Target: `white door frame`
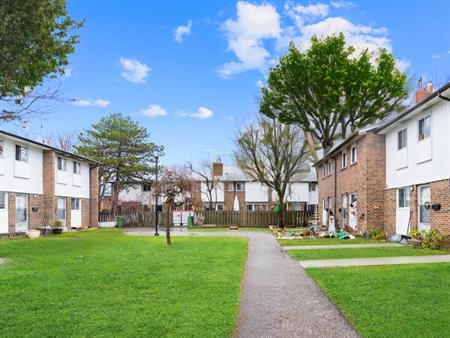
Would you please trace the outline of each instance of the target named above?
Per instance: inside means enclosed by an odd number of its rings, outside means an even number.
[[[57,197],[57,210],[59,210],[59,202],[62,201],[63,201],[64,205],[64,218],[59,218],[58,213],[56,216],[57,220],[60,221],[61,221],[63,227],[67,226],[66,225],[67,211],[67,202],[65,197]]]
[[[356,229],[358,225],[358,194],[355,192],[351,193],[349,193],[349,211],[350,209],[349,216],[349,225],[352,229]],[[351,197],[355,197],[355,202],[352,202],[353,198]]]
[[[427,184],[425,184],[417,187],[417,205],[418,211],[417,215],[418,217],[417,222],[419,231],[425,230],[429,230],[431,229],[431,185]],[[420,221],[422,215],[421,214],[421,205],[423,205],[423,202],[429,202],[430,208],[430,209],[428,209],[430,213],[430,222],[428,223],[424,223]],[[427,201],[422,201],[422,189],[426,189],[427,187],[429,191],[429,197],[428,195]]]
[[[395,202],[396,204],[395,208],[396,212],[396,234],[407,235],[410,218],[410,194],[411,190],[410,187],[401,187],[396,189],[396,198]],[[405,197],[404,206],[400,207],[400,190],[405,189],[405,193],[406,193]]]
[[[71,198],[70,209],[71,207],[71,221],[70,226],[78,228],[81,227],[82,223],[81,216],[82,215],[81,210],[82,206],[81,205],[81,199],[79,198]],[[74,200],[78,200],[78,209],[73,209],[73,202]]]
[[[0,192],[0,194],[4,194],[5,199],[4,202],[4,208],[2,209],[0,209],[0,233],[8,233],[9,231],[8,212],[8,193],[6,192]]]
[[[26,194],[16,194],[15,197],[16,206],[15,209],[16,216],[15,225],[15,232],[24,232],[28,231],[29,221],[29,209],[28,211],[29,206],[28,195]],[[25,202],[25,220],[19,222],[18,219],[18,205],[19,205],[18,201],[23,198]]]

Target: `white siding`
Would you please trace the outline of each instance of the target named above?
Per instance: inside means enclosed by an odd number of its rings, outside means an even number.
[[[127,187],[128,188],[123,191],[119,193],[119,200],[123,202],[140,202],[144,204],[150,204],[153,202],[154,198],[152,198],[152,192],[150,191],[143,191],[143,189],[142,185],[136,185],[138,184]]]
[[[316,190],[314,191],[309,191],[309,193],[308,204],[313,204],[317,205],[318,203],[318,186],[316,183]]]
[[[407,121],[397,125],[386,134],[386,183],[388,189],[408,186],[412,185],[426,183],[450,178],[450,102],[442,100],[436,104],[419,113]],[[431,138],[418,142],[418,121],[422,118],[431,114]],[[397,132],[407,127],[407,150],[403,149],[399,154],[397,146]]]
[[[263,202],[267,203],[269,199],[268,192],[268,187],[261,183],[257,182],[246,182],[245,185],[245,196],[246,202]]]
[[[213,203],[214,202],[223,203],[224,201],[224,183],[222,182],[218,182],[217,186],[213,189],[212,194]],[[205,203],[209,202],[206,183],[202,182],[201,185],[201,197],[203,202]]]
[[[0,138],[3,142],[4,150],[0,160],[0,191],[34,194],[43,194],[43,153],[42,149],[36,146],[2,136]],[[28,148],[28,162],[17,162],[15,159],[15,144],[23,145]]]
[[[73,160],[69,158],[66,158],[66,172],[59,172],[56,164],[54,170],[57,178],[55,181],[55,196],[67,197],[84,198],[90,198],[90,167],[88,163],[77,160],[75,160],[81,164],[81,174],[79,175],[73,173]],[[80,176],[78,177],[74,179],[74,176]]]
[[[293,183],[288,186],[288,189],[286,201],[289,202],[308,202],[309,200],[309,187],[307,182],[301,182],[297,183]]]

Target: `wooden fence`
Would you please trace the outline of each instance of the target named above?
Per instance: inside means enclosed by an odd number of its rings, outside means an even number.
[[[99,222],[115,222],[119,216],[125,218],[125,225],[132,227],[153,227],[155,224],[155,219],[156,215],[155,211],[149,211],[137,210],[135,211],[128,211],[120,213],[102,212],[99,213]],[[158,223],[159,226],[162,226],[164,221],[164,214],[161,212],[159,212]],[[171,224],[173,221],[173,215],[171,211],[169,217]]]
[[[277,225],[280,216],[287,227],[304,227],[308,226],[308,219],[312,217],[312,213],[305,211],[285,211],[280,215],[270,211],[204,211],[195,213],[194,222],[195,226],[207,226],[227,227],[232,225],[254,227],[266,227],[270,225]],[[99,213],[99,222],[114,222],[118,216],[125,217],[125,226],[140,227],[153,227],[155,224],[155,211],[150,211],[137,210],[135,211],[129,211],[121,213]],[[164,226],[164,214],[159,212],[158,226]],[[170,212],[169,218],[171,225],[173,222],[173,212]]]
[[[286,211],[282,213],[282,216],[271,211],[205,211],[197,214],[198,218],[203,219],[203,225],[228,226],[233,225],[255,227],[266,227],[270,225],[277,225],[280,217],[283,221],[284,225],[292,227],[306,227],[308,224],[308,220],[313,214],[306,211]]]

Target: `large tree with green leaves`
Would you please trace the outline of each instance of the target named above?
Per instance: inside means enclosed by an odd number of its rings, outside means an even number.
[[[137,184],[149,181],[153,172],[155,155],[161,156],[163,150],[162,146],[158,146],[154,143],[149,141],[149,133],[146,128],[142,127],[130,118],[118,113],[113,113],[108,116],[102,118],[89,129],[82,132],[79,137],[79,144],[75,148],[77,153],[103,163],[99,170],[99,175],[100,179],[99,190],[100,197],[104,196],[106,188],[108,184],[112,184],[112,192],[113,210],[117,209],[119,193],[125,189],[128,184]]]
[[[350,132],[363,127],[385,117],[391,112],[400,108],[402,101],[407,95],[406,87],[407,79],[406,75],[397,69],[394,56],[385,49],[379,50],[376,55],[366,50],[356,55],[354,47],[346,46],[344,34],[319,39],[313,36],[310,49],[303,51],[291,44],[288,52],[270,72],[267,81],[267,87],[262,88],[262,98],[260,104],[260,112],[271,117],[277,117],[284,123],[297,123],[305,132],[313,156],[318,145],[327,151],[338,137],[345,137]]]
[[[81,26],[80,22],[75,22],[67,13],[65,0],[28,0],[24,1],[12,0],[2,0],[0,4],[0,122],[11,120],[19,120],[36,111],[33,107],[38,100],[42,99],[55,98],[56,90],[47,88],[37,92],[36,88],[42,85],[45,79],[55,77],[59,74],[63,74],[68,63],[68,55],[74,52],[74,46],[80,39],[73,31]]]
[[[243,172],[256,181],[262,182],[276,193],[278,202],[281,207],[282,214],[285,209],[284,204],[286,196],[289,191],[289,185],[295,177],[299,177],[308,170],[309,156],[301,128],[294,124],[288,125],[281,123],[277,118],[269,118],[261,116],[254,122],[247,125],[239,130],[235,141],[236,147],[234,154],[236,162]]]

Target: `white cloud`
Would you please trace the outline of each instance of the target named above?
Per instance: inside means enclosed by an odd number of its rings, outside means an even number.
[[[342,33],[345,35],[347,44],[355,47],[357,54],[366,49],[372,52],[376,51],[380,48],[392,49],[390,40],[386,36],[388,30],[383,27],[377,28],[365,25],[357,25],[352,23],[346,19],[341,17],[330,17],[317,23],[306,25],[299,27],[301,35],[299,41],[301,49],[306,49],[310,47],[312,37],[315,36],[322,38]]]
[[[153,117],[164,116],[168,115],[167,111],[162,107],[159,105],[154,104],[150,105],[146,108],[141,110],[140,113],[146,116]]]
[[[92,98],[84,99],[76,98],[72,100],[72,103],[77,106],[82,107],[92,106],[105,107],[109,105],[111,103],[107,100],[101,99],[90,99]]]
[[[211,110],[205,107],[200,107],[197,112],[187,115],[194,118],[202,119],[206,119],[210,118],[215,114]]]
[[[327,16],[329,12],[329,5],[322,3],[312,4],[304,6],[302,5],[295,5],[291,2],[287,2],[284,7],[286,12],[288,16],[292,18],[298,26],[303,25],[305,21],[309,21],[318,18],[322,18]]]
[[[440,54],[436,54],[431,57],[435,58],[443,58],[449,56],[450,56],[450,50],[447,51],[447,52]]]
[[[263,88],[264,86],[264,84],[262,80],[258,80],[256,83],[256,84],[259,88]]]
[[[356,6],[353,2],[347,1],[342,1],[336,0],[338,1],[331,1],[330,4],[332,7],[340,9],[341,8],[351,8]]]
[[[189,20],[187,25],[183,26],[184,25],[177,26],[174,31],[174,40],[177,42],[181,43],[183,40],[184,36],[190,35],[191,34],[192,22],[193,21]]]
[[[410,66],[411,65],[409,61],[405,59],[397,59],[396,61],[396,65],[397,69],[401,71],[402,72],[406,72],[406,71]]]
[[[267,60],[271,55],[264,45],[264,41],[268,39],[275,39],[279,37],[281,32],[280,21],[280,17],[274,6],[267,4],[256,5],[245,1],[239,1],[237,4],[237,20],[227,19],[222,27],[228,40],[228,49],[234,53],[238,61],[225,63],[218,72],[220,77],[229,78],[236,74],[253,69],[258,69],[262,71],[267,68]]]
[[[128,81],[135,83],[145,83],[148,75],[151,69],[147,65],[142,63],[135,59],[130,59],[122,57],[121,56],[120,61],[122,68],[121,76]]]

